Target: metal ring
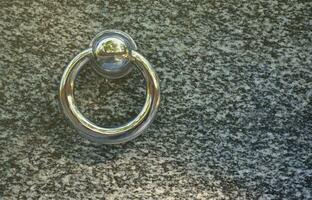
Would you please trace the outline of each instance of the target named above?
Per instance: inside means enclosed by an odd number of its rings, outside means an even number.
[[[74,96],[74,83],[77,76],[82,67],[92,58],[92,49],[89,48],[78,54],[69,64],[65,70],[61,80],[59,94],[61,106],[65,115],[76,129],[84,136],[93,141],[108,144],[122,143],[130,140],[141,134],[143,130],[147,128],[154,118],[160,103],[160,90],[159,81],[156,72],[147,60],[140,54],[134,50],[131,51],[130,59],[141,72],[146,80],[146,100],[142,110],[133,120],[122,126],[114,128],[106,128],[100,127],[93,123],[83,116],[76,106]]]

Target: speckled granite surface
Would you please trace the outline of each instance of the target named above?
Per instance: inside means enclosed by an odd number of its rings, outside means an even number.
[[[260,1],[209,0],[197,1],[95,1],[1,0],[0,7],[0,199],[211,199],[312,199],[312,2],[303,0],[291,1],[264,0]],[[58,109],[57,95],[60,78],[66,65],[78,52],[87,47],[92,37],[101,30],[110,28],[123,30],[133,36],[143,54],[153,63],[161,79],[162,99],[160,112],[154,123],[142,136],[127,144],[111,146],[93,144],[81,138],[68,124]],[[143,80],[136,71],[126,79],[108,82],[100,78],[87,67],[77,81],[76,97],[82,112],[101,125],[110,126],[126,122],[139,111],[144,101]]]

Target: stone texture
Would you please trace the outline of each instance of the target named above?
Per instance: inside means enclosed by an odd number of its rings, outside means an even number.
[[[135,1],[105,1],[95,0],[57,1],[37,0],[33,1],[1,0],[0,7],[0,199],[228,199],[312,199],[312,2],[303,0],[281,1],[274,0],[248,1],[239,0]],[[91,143],[80,137],[74,129],[68,124],[59,110],[57,97],[60,78],[66,65],[77,53],[86,48],[94,35],[102,29],[121,29],[130,34],[138,44],[141,53],[153,63],[161,79],[162,96],[161,107],[157,119],[144,135],[126,144],[110,146]],[[83,113],[100,125],[112,126],[126,122],[138,112],[144,102],[144,80],[136,70],[128,78],[115,81],[107,81],[96,75],[89,66],[83,70],[77,82],[76,98]]]

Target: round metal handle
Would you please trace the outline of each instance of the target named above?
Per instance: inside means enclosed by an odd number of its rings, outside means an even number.
[[[128,63],[126,62],[131,62],[141,71],[146,81],[146,101],[140,113],[132,120],[125,125],[113,128],[108,128],[100,127],[90,121],[85,117],[82,114],[77,108],[74,97],[74,85],[76,77],[83,66],[89,61],[94,58],[94,48],[89,48],[78,54],[69,64],[65,70],[62,77],[59,92],[60,101],[62,109],[65,115],[76,129],[84,136],[93,141],[108,144],[113,144],[126,142],[138,136],[149,126],[156,114],[160,101],[160,93],[159,80],[155,71],[151,65],[143,56],[133,49],[130,51],[127,49],[117,48],[118,51],[127,53],[126,57],[120,57],[121,54],[117,55],[119,59],[128,59],[125,62],[118,62],[122,64],[116,67],[127,67]],[[102,54],[109,54],[111,63],[114,53],[106,51]],[[123,75],[129,73],[129,70],[125,70]],[[106,72],[105,77],[110,75]],[[104,60],[109,58],[105,57],[104,55]],[[120,73],[119,71],[118,75],[120,78]],[[102,47],[94,47],[97,48],[104,48]],[[105,31],[104,35],[108,33]],[[109,41],[115,41],[113,40],[106,40]],[[106,43],[101,45],[107,45]],[[97,70],[98,72],[102,72]]]

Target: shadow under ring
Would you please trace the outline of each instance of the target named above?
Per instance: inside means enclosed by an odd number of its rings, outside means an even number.
[[[59,92],[60,104],[65,115],[70,121],[73,126],[85,137],[93,141],[106,144],[114,144],[126,142],[140,135],[151,123],[155,117],[160,101],[160,91],[159,80],[154,69],[146,59],[139,53],[133,50],[131,53],[130,59],[141,72],[146,80],[146,98],[144,106],[138,115],[133,119],[127,123],[119,127],[109,128],[100,127],[88,120],[79,110],[76,105],[74,97],[74,88],[76,77],[78,76],[79,72],[84,65],[92,59],[92,49],[90,48],[80,53],[69,63],[64,72],[61,81]]]

